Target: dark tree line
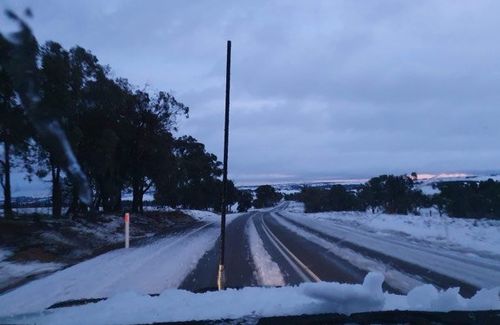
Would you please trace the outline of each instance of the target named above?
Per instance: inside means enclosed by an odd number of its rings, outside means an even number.
[[[271,185],[263,185],[256,188],[256,197],[252,204],[256,208],[263,208],[270,207],[275,205],[282,199],[282,195],[275,190]]]
[[[390,175],[383,175],[373,178],[363,185],[359,193],[359,199],[363,207],[372,209],[372,211],[379,208],[386,213],[393,214],[399,214],[416,213],[419,207],[423,207],[430,206],[427,197],[419,190],[415,189],[414,179],[405,175],[398,176]]]
[[[0,33],[0,143],[2,147],[0,165],[1,184],[4,196],[4,216],[12,217],[11,174],[14,167],[23,167],[28,178],[37,177],[50,179],[52,212],[55,217],[61,217],[64,206],[69,206],[68,213],[73,214],[94,211],[114,212],[122,209],[122,192],[129,188],[132,192],[131,211],[143,211],[143,195],[149,190],[155,190],[155,198],[159,203],[190,208],[220,210],[221,165],[216,156],[207,152],[203,144],[189,136],[177,138],[173,135],[178,117],[188,117],[189,108],[167,92],[161,91],[155,92],[135,87],[125,79],[113,77],[110,68],[101,64],[96,56],[79,45],[67,50],[57,43],[50,41],[39,47],[34,39],[30,44],[36,60],[32,70],[38,92],[32,95],[36,98],[37,108],[34,112],[25,107],[8,68],[20,61],[9,41]],[[92,191],[92,202],[85,204],[73,179],[69,177],[65,165],[64,157],[43,142],[34,121],[53,131],[64,133],[70,147],[89,183]],[[241,195],[230,181],[228,205],[234,204]]]
[[[334,185],[329,189],[313,187],[307,187],[303,188],[300,194],[295,198],[305,203],[305,211],[309,213],[325,211],[353,211],[362,209],[360,202],[354,192],[348,191],[343,185]]]
[[[0,184],[2,188],[4,196],[4,212],[6,216],[12,215],[11,172],[19,161],[19,158],[27,158],[26,153],[30,147],[29,140],[32,134],[30,126],[22,108],[16,100],[16,95],[13,86],[10,81],[9,76],[3,65],[0,65],[0,144],[2,145],[3,155],[0,159]],[[7,58],[8,43],[0,34],[0,62],[4,62]]]
[[[439,210],[446,213],[450,216],[455,217],[482,218],[491,218],[500,219],[500,183],[489,178],[487,181],[475,182],[470,181],[462,182],[444,182],[437,185],[441,193],[434,196],[434,200]]]
[[[436,207],[440,213],[445,213],[451,217],[484,218],[500,218],[500,183],[491,179],[479,182],[469,181],[441,182],[437,184],[440,193],[432,195],[425,195],[415,187],[416,176],[409,177],[405,175],[400,176],[388,175],[383,175],[373,178],[355,190],[349,190],[343,185],[334,185],[330,188],[304,187],[301,192],[287,197],[287,199],[300,201],[304,203],[305,211],[309,213],[327,211],[364,211],[369,209],[373,212],[378,211],[391,214],[399,214],[418,213],[419,208]]]
[[[8,61],[10,47],[8,42],[0,33],[0,73],[0,141],[3,151],[3,156],[0,161],[0,184],[3,190],[4,200],[3,208],[5,216],[12,216],[11,171],[19,162],[20,158],[27,159],[26,153],[30,146],[29,139],[33,134],[24,111],[16,97],[16,92],[12,83],[8,72],[4,63]]]
[[[419,207],[428,205],[427,198],[421,191],[414,188],[414,180],[406,175],[399,176],[389,175],[383,175],[373,178],[356,190],[348,190],[345,186],[339,185],[333,185],[330,189],[309,187],[304,188],[295,198],[304,203],[306,212],[334,211],[363,211],[367,209],[375,210],[381,210],[386,213],[395,214],[415,213]]]

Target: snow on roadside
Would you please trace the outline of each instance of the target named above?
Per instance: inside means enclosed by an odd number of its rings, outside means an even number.
[[[10,250],[4,248],[0,248],[0,261],[2,261],[8,258],[13,255],[13,252]]]
[[[249,287],[237,290],[233,289],[195,294],[187,291],[170,289],[155,297],[142,295],[132,292],[121,293],[105,301],[79,306],[55,309],[33,314],[0,319],[1,323],[22,324],[128,324],[181,321],[235,319],[247,316],[255,320],[262,317],[330,313],[349,313],[385,310],[412,310],[435,311],[468,310],[483,310],[500,309],[499,288],[489,290],[483,289],[470,299],[463,298],[458,293],[458,289],[449,289],[441,292],[429,285],[420,286],[410,291],[408,295],[399,295],[389,294],[382,291],[383,276],[379,273],[369,273],[365,278],[363,284],[342,284],[333,282],[305,283],[295,286],[288,286],[275,288]]]
[[[211,222],[220,223],[221,215],[213,212],[202,210],[196,210],[184,209],[186,210],[182,210],[182,211],[198,221],[207,222]],[[236,217],[240,216],[243,213],[232,213],[226,215],[226,225],[233,221]]]
[[[279,266],[273,261],[271,257],[265,249],[262,241],[256,229],[253,218],[249,218],[247,222],[245,230],[248,237],[253,263],[257,271],[257,278],[259,286],[283,286],[285,282]]]
[[[44,263],[35,261],[22,263],[11,261],[7,261],[8,258],[14,254],[11,250],[0,248],[0,288],[6,287],[13,282],[29,276],[38,275],[42,273],[54,271],[59,269],[63,267],[63,265],[58,263]]]
[[[30,276],[38,275],[43,273],[55,271],[60,269],[65,265],[58,263],[45,263],[33,261],[33,262],[18,263],[9,261],[0,261],[0,288],[3,288],[14,282]]]
[[[123,241],[123,234],[122,230],[123,226],[123,219],[112,215],[103,215],[98,225],[89,222],[84,219],[78,220],[79,221],[70,227],[79,233],[86,234],[108,243],[115,243]]]
[[[471,254],[484,254],[489,255],[494,254],[500,256],[500,221],[496,220],[452,218],[445,216],[441,217],[435,213],[431,217],[427,214],[421,215],[402,215],[374,214],[367,212],[329,212],[304,214],[303,203],[291,202],[285,210],[291,216],[306,217],[312,219],[329,221],[378,233],[382,235],[392,235],[396,233],[408,237],[435,243],[440,245],[463,250]]]
[[[217,214],[209,211],[199,210],[189,210],[185,209],[187,210],[182,210],[182,212],[187,214],[193,218],[199,221],[208,222],[220,222],[220,215]]]
[[[348,248],[342,247],[332,242],[319,237],[312,233],[296,226],[289,222],[285,219],[274,215],[275,219],[281,224],[298,235],[309,240],[326,249],[333,254],[346,261],[352,265],[360,269],[368,272],[373,271],[381,272],[384,276],[386,281],[390,286],[403,292],[407,292],[415,287],[424,284],[420,280],[393,268],[389,265],[386,265],[376,260],[368,258]]]
[[[176,288],[196,265],[205,252],[213,246],[220,230],[209,223],[194,230],[164,238],[149,245],[126,249],[120,249],[114,250],[32,282],[0,296],[0,316],[40,311],[58,302],[74,299],[108,297],[118,293],[131,290],[143,294],[158,293],[168,288]]]

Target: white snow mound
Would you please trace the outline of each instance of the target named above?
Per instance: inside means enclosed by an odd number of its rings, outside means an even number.
[[[276,288],[249,287],[238,290],[232,289],[217,292],[193,293],[184,290],[168,289],[156,297],[129,292],[118,294],[105,301],[79,306],[49,310],[27,315],[21,315],[0,319],[0,323],[23,324],[128,324],[176,321],[234,319],[250,316],[254,318],[276,316],[327,313],[348,313],[382,310],[415,310],[438,311],[463,310],[483,310],[500,309],[499,288],[480,290],[474,297],[467,299],[459,295],[458,288],[440,291],[429,285],[420,286],[414,289],[407,295],[396,295],[383,292],[382,285],[384,279],[381,273],[371,272],[365,278],[363,284],[343,284],[331,282],[305,283],[298,286],[288,286]]]

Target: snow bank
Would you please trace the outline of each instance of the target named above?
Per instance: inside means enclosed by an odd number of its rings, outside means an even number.
[[[80,306],[50,310],[35,314],[11,317],[0,319],[1,323],[24,324],[126,324],[199,320],[236,319],[248,316],[254,318],[276,316],[326,313],[342,313],[347,314],[358,312],[399,309],[404,310],[442,311],[459,310],[481,310],[500,309],[499,288],[489,290],[483,289],[470,299],[465,299],[458,294],[458,289],[450,289],[446,291],[439,291],[429,285],[421,286],[414,289],[407,295],[393,295],[382,291],[383,276],[379,273],[369,273],[362,284],[343,284],[332,282],[306,283],[294,287],[264,288],[249,287],[238,290],[230,289],[223,291],[197,294],[182,290],[169,289],[156,297],[146,296],[131,292],[122,293],[104,301]]]
[[[257,276],[258,284],[262,286],[283,286],[285,283],[283,276],[279,267],[272,259],[268,252],[265,250],[264,245],[257,231],[252,217],[250,218],[246,226],[246,231],[249,241],[253,263],[257,272]]]
[[[459,288],[450,288],[446,290],[439,291],[433,286],[429,284],[417,287],[412,290],[405,296],[387,295],[384,310],[393,310],[397,309],[402,310],[437,311],[447,312],[454,310],[500,310],[500,287],[489,289],[480,289],[471,299],[463,298],[459,293]]]
[[[383,309],[385,303],[384,294],[382,290],[382,284],[384,281],[384,277],[381,273],[371,272],[366,275],[362,285],[343,284],[333,283],[322,283],[319,285],[309,284],[303,286],[303,292],[307,297],[312,297],[321,303],[316,307],[318,313],[329,313],[333,312],[338,313],[347,314],[364,311],[375,311]]]

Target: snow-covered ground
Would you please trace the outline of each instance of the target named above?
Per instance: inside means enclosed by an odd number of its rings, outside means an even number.
[[[389,236],[398,235],[408,237],[408,240],[415,239],[427,241],[445,247],[459,249],[471,254],[496,255],[500,258],[500,220],[451,218],[434,212],[431,217],[427,211],[423,211],[421,215],[393,215],[380,213],[360,212],[329,212],[304,214],[303,203],[290,202],[286,212],[289,216],[310,219],[328,224],[336,224],[364,230],[382,236]]]
[[[0,235],[0,290],[18,285],[35,276],[45,275],[62,268],[93,256],[99,252],[116,247],[124,241],[124,222],[122,217],[118,215],[102,215],[96,219],[79,218],[71,220],[43,218],[39,223],[34,222],[29,219],[24,220],[20,219],[7,223],[8,228],[2,228]],[[188,225],[192,219],[169,208],[158,207],[154,210],[150,210],[145,216],[131,215],[131,237],[133,241],[151,237],[160,233],[167,233],[177,225]],[[201,222],[218,222],[218,216],[210,212],[204,211],[185,210],[184,213]]]
[[[221,220],[221,216],[218,214],[213,212],[201,210],[190,210],[186,209],[181,211],[185,213],[192,217],[192,218],[201,222],[220,224]],[[244,213],[228,213],[226,216],[226,225],[229,225],[234,219],[243,214]]]
[[[0,287],[6,287],[14,281],[20,280],[25,278],[42,274],[55,271],[60,269],[64,266],[59,263],[28,262],[24,263],[20,263],[5,261],[0,261]]]
[[[0,296],[0,315],[8,315],[33,312],[42,310],[58,302],[74,299],[107,297],[130,290],[138,293],[147,294],[158,293],[168,288],[176,288],[184,278],[196,265],[199,259],[214,243],[219,233],[218,227],[214,227],[213,224],[207,224],[193,230],[159,240],[152,244],[135,248],[114,250],[68,268],[41,279],[33,281],[17,289]]]
[[[40,311],[58,302],[75,299],[109,297],[127,291],[132,291],[142,294],[159,293],[168,288],[177,288],[188,273],[192,271],[205,252],[213,247],[219,234],[220,215],[206,211],[184,210],[184,212],[202,223],[194,229],[167,236],[147,245],[125,249],[114,250],[24,285],[0,296],[0,316]],[[0,252],[0,284],[4,281],[12,281],[15,276],[29,273],[33,274],[61,268],[64,266],[56,263],[29,263],[22,264],[5,261],[12,253],[3,248]],[[84,222],[75,226],[79,232],[88,232],[97,238],[101,236],[111,240],[123,241],[123,233],[121,229],[123,221],[119,218],[103,224],[101,228],[95,230],[95,225],[87,227]],[[226,219],[228,224],[241,214],[229,214]],[[120,231],[115,234],[115,227],[120,227]],[[45,235],[54,236],[53,232]]]
[[[189,215],[195,219],[199,221],[206,222],[220,222],[220,215],[209,211],[199,210],[189,210],[185,209],[187,210],[181,210],[185,213]],[[227,215],[229,219],[233,220],[231,219],[236,215]]]
[[[31,276],[39,275],[40,274],[57,270],[63,267],[63,265],[58,263],[28,262],[24,263],[9,261],[5,260],[13,254],[11,250],[5,249],[0,249],[0,288],[8,286],[13,281]]]
[[[341,284],[333,282],[305,283],[295,287],[263,288],[245,288],[238,290],[231,289],[222,291],[197,294],[182,290],[168,289],[155,298],[133,292],[124,292],[107,300],[80,306],[55,309],[23,316],[0,318],[0,322],[15,324],[130,324],[177,321],[235,319],[246,317],[256,320],[260,317],[328,313],[343,313],[347,314],[357,312],[387,310],[414,310],[437,311],[462,310],[483,310],[500,309],[499,288],[479,291],[474,297],[467,299],[460,296],[457,289],[450,289],[446,291],[439,291],[430,285],[426,285],[415,288],[407,295],[396,295],[383,292],[382,285],[384,278],[380,273],[369,273],[362,284]]]

